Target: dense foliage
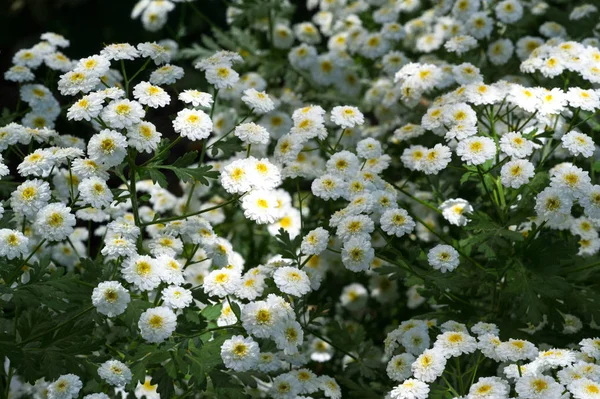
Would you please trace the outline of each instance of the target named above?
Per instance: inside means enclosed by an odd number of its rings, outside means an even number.
[[[19,88],[18,102],[4,106],[0,119],[0,334],[0,397],[48,399],[133,397],[162,398],[481,398],[600,398],[599,283],[600,218],[599,151],[595,143],[600,134],[600,36],[596,5],[571,2],[456,0],[307,0],[308,21],[292,2],[279,0],[239,0],[227,3],[226,30],[211,20],[208,1],[140,0],[131,11],[116,6],[115,12],[131,13],[133,23],[166,39],[141,43],[89,43],[89,57],[69,59],[70,42],[86,39],[46,32],[34,46],[16,51],[4,78]],[[209,34],[193,38],[186,27],[199,20],[211,26]]]

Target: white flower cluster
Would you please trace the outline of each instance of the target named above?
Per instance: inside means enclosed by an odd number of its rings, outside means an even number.
[[[307,0],[308,22],[291,19],[294,2],[239,1],[227,2],[227,31],[214,26],[214,39],[180,50],[178,42],[114,43],[85,58],[73,61],[65,55],[70,41],[54,33],[44,33],[38,45],[17,52],[3,77],[18,86],[19,105],[4,112],[0,129],[0,182],[8,195],[0,202],[0,320],[7,345],[6,365],[9,397],[78,398],[103,399],[121,394],[160,399],[160,392],[221,396],[220,386],[253,397],[288,399],[358,397],[488,399],[591,399],[600,397],[600,339],[586,339],[598,325],[596,276],[600,266],[600,186],[597,178],[600,95],[600,36],[597,29],[581,35],[551,20],[546,2],[458,0],[429,2],[410,0]],[[207,18],[193,0],[140,0],[130,16],[155,33],[167,25],[169,12],[180,6],[182,25],[188,11]],[[61,352],[63,340],[48,343],[70,328],[90,336],[72,362],[82,364],[80,378]],[[18,353],[61,354],[51,377],[32,385],[35,360],[19,361]],[[580,21],[599,11],[593,4],[561,5],[571,20]],[[30,330],[37,313],[44,316],[45,331]],[[57,82],[40,79],[44,69],[57,73]],[[190,40],[180,25],[179,44]],[[566,349],[533,343],[538,338]],[[414,319],[395,325],[409,312]],[[194,56],[193,69],[185,61]]]

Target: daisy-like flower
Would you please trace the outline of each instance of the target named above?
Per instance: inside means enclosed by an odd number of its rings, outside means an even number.
[[[318,227],[307,234],[303,239],[301,245],[301,250],[303,254],[308,255],[317,255],[323,252],[327,247],[329,239],[329,232],[322,227]]]
[[[597,382],[588,378],[583,378],[572,381],[568,386],[569,391],[570,391],[575,399],[593,399],[600,398],[600,384]]]
[[[411,216],[409,216],[406,210],[398,208],[399,209],[387,209],[382,215],[380,221],[382,230],[388,234],[400,237],[413,231],[413,230],[416,225]]]
[[[133,60],[140,55],[138,50],[133,46],[127,43],[114,43],[107,46],[99,53],[108,59],[117,61],[122,60]]]
[[[332,109],[331,114],[331,120],[337,125],[343,128],[351,128],[358,125],[362,125],[364,122],[364,117],[362,113],[358,108],[350,106],[337,106]]]
[[[268,144],[270,136],[268,131],[260,125],[251,122],[247,123],[244,123],[237,126],[234,131],[234,135],[238,137],[242,142],[249,144]]]
[[[35,75],[33,73],[28,67],[21,65],[14,65],[5,72],[4,77],[7,81],[17,82],[19,83],[31,81],[35,79]]]
[[[275,104],[265,92],[260,92],[253,88],[248,89],[244,90],[243,95],[241,99],[252,111],[258,114],[264,114],[271,111],[275,109]]]
[[[409,353],[404,353],[392,357],[387,364],[386,371],[388,375],[392,380],[402,382],[412,375],[411,365],[415,361],[415,357]]]
[[[100,365],[98,369],[98,375],[105,381],[109,384],[114,386],[121,387],[125,386],[130,382],[132,378],[132,374],[130,369],[123,363],[117,360],[108,360]]]
[[[203,92],[196,90],[185,90],[180,93],[178,98],[182,101],[186,103],[190,104],[195,107],[201,106],[202,107],[209,108],[213,103],[213,98],[211,94]]]
[[[428,261],[431,266],[435,269],[441,271],[443,274],[447,271],[453,271],[460,264],[459,253],[453,247],[449,245],[440,244],[428,251]]]
[[[156,150],[163,134],[157,131],[155,125],[150,122],[144,121],[127,128],[127,141],[130,146],[141,152],[146,152],[150,153]]]
[[[260,350],[258,344],[250,337],[245,338],[239,335],[235,335],[223,343],[221,347],[221,357],[226,367],[235,371],[247,371],[255,368],[258,362]]]
[[[488,160],[493,159],[496,154],[496,145],[492,139],[485,137],[480,137],[470,137],[463,140],[458,143],[456,151],[457,155],[460,156],[463,161],[469,165],[479,165],[484,163]]]
[[[62,375],[59,378],[49,385],[47,393],[49,399],[68,399],[77,398],[81,389],[83,385],[79,377],[73,374],[68,374]]]
[[[118,281],[106,281],[101,283],[96,287],[94,289],[92,295],[92,302],[98,312],[110,317],[114,317],[123,313],[127,307],[127,306],[130,301],[130,294]]]
[[[91,94],[84,96],[70,107],[67,113],[67,118],[70,120],[77,120],[75,121],[84,120],[89,121],[93,118],[97,117],[100,113],[103,107],[104,96],[95,93],[91,93]]]
[[[374,250],[371,246],[371,241],[363,236],[353,236],[345,242],[341,252],[342,262],[346,268],[352,271],[357,272],[368,270],[371,263],[374,257]]]
[[[161,278],[162,270],[157,263],[156,259],[146,255],[137,255],[126,260],[123,264],[122,274],[124,279],[128,282],[135,285],[140,291],[149,291],[155,289],[161,283]]]
[[[280,210],[278,206],[277,198],[272,191],[262,190],[253,190],[243,197],[241,206],[244,211],[244,216],[249,219],[254,221],[259,224],[274,223],[278,218],[280,214]]]
[[[89,140],[87,150],[88,154],[93,161],[100,163],[108,167],[119,165],[123,160],[127,154],[127,142],[126,137],[114,130],[105,129],[96,134]]]
[[[468,223],[469,219],[464,215],[473,212],[473,209],[469,202],[465,200],[460,198],[454,199],[449,199],[440,204],[439,208],[442,212],[443,217],[451,224],[459,226],[464,226]]]
[[[31,180],[28,180],[19,185],[11,194],[10,207],[16,214],[28,217],[34,217],[40,209],[47,205],[51,197],[50,192],[50,185],[45,181],[38,179]]]
[[[162,293],[162,297],[164,302],[167,307],[174,309],[182,309],[188,307],[193,301],[193,299],[191,291],[182,287],[173,285],[163,289]]]
[[[474,352],[477,348],[477,340],[466,333],[458,331],[448,331],[437,336],[434,348],[439,349],[446,358],[455,357]]]
[[[160,108],[165,106],[169,104],[171,99],[169,95],[165,90],[158,86],[152,84],[148,82],[141,82],[135,86],[133,92],[134,97],[142,104],[154,108]]]
[[[101,208],[109,206],[113,199],[113,195],[107,184],[104,180],[97,177],[90,177],[82,180],[78,187],[82,199],[85,204],[88,204],[95,208]]]
[[[5,257],[10,260],[19,257],[24,257],[28,252],[28,248],[29,238],[20,232],[19,231],[3,228],[5,229],[0,229],[0,257]],[[2,213],[0,212],[0,218]]]
[[[426,383],[416,379],[406,379],[402,384],[395,387],[390,393],[390,397],[393,399],[424,399],[428,398],[430,389]]]
[[[37,215],[34,225],[38,233],[44,238],[50,241],[61,241],[69,236],[73,231],[76,223],[75,216],[70,213],[71,208],[67,207],[61,203],[52,203],[42,208]]]
[[[151,73],[149,81],[153,84],[158,85],[169,85],[173,84],[184,76],[184,71],[182,67],[167,64],[157,69]]]
[[[496,348],[496,352],[499,358],[503,361],[512,361],[514,362],[522,360],[534,360],[538,355],[538,349],[529,341],[517,339],[509,339],[509,341],[500,343]]]
[[[102,120],[110,126],[117,129],[127,128],[141,122],[145,115],[145,112],[141,104],[135,101],[131,101],[126,99],[112,100],[103,110],[101,116]]]
[[[78,70],[80,71],[71,71],[61,76],[58,82],[58,89],[62,95],[75,95],[80,92],[88,93],[96,88],[100,82],[100,78],[97,76],[89,72]]]
[[[533,143],[530,141],[522,137],[521,133],[513,132],[508,132],[501,137],[499,141],[500,146],[500,150],[507,155],[513,158],[525,158],[531,155],[533,151]]]
[[[307,274],[302,270],[288,266],[279,268],[276,270],[273,276],[275,283],[281,292],[298,297],[302,296],[310,292],[310,281]]]
[[[218,89],[224,89],[233,87],[239,80],[239,74],[228,65],[216,65],[206,69],[205,74],[207,81]]]
[[[158,65],[169,62],[171,57],[170,54],[166,48],[154,42],[139,43],[137,47],[142,57],[147,57],[152,59],[156,65]]]
[[[412,366],[413,375],[418,379],[424,382],[433,382],[443,373],[446,365],[446,358],[440,349],[426,349],[415,361]]]
[[[469,388],[469,398],[476,399],[488,399],[504,397],[508,397],[510,391],[510,387],[506,381],[497,377],[482,377],[474,384]]]
[[[210,272],[204,279],[203,289],[206,294],[212,296],[224,297],[235,293],[241,284],[241,275],[239,271],[231,269],[224,268]]]
[[[522,159],[516,159],[509,162],[502,166],[501,171],[501,181],[503,185],[507,187],[518,188],[527,183],[535,174],[535,167],[530,161]]]
[[[208,115],[201,110],[191,109],[184,109],[178,112],[177,116],[173,122],[173,126],[175,131],[185,137],[193,141],[201,140],[207,138],[212,131],[213,127],[212,121]]]
[[[75,66],[74,71],[82,71],[89,74],[93,76],[100,77],[106,74],[110,67],[110,62],[107,58],[102,55],[95,55],[86,58],[80,59]]]
[[[552,224],[560,224],[565,222],[570,214],[573,201],[564,188],[548,187],[537,195],[535,209],[537,214],[541,219],[549,222]]]
[[[291,373],[284,373],[286,374],[281,374],[274,378],[272,384],[271,388],[269,390],[269,397],[276,399],[281,399],[296,398],[301,391],[301,387],[300,383],[295,376]]]
[[[170,337],[175,330],[177,325],[177,317],[173,311],[168,307],[160,306],[161,307],[150,308],[142,313],[139,320],[138,325],[141,335],[147,342],[154,343],[160,343]]]
[[[296,321],[292,319],[289,319],[284,321],[279,330],[275,332],[273,339],[277,345],[278,349],[282,350],[285,355],[293,355],[298,353],[298,347],[303,344],[304,334],[301,325]]]
[[[530,399],[559,399],[562,395],[563,387],[558,383],[552,377],[539,374],[533,374],[531,375],[525,375],[517,380],[515,387],[515,390],[521,398]]]
[[[594,153],[596,147],[591,137],[585,134],[575,131],[571,131],[564,135],[561,139],[563,147],[568,150],[571,155],[576,156],[581,155],[586,158],[591,157]]]

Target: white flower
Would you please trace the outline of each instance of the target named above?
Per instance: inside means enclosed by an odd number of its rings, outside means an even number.
[[[127,139],[129,145],[140,152],[146,152],[150,153],[156,150],[163,134],[157,131],[155,125],[149,122],[144,121],[127,128]]]
[[[179,286],[172,285],[162,290],[162,297],[165,304],[167,306],[174,309],[180,309],[188,307],[192,303],[193,299],[191,291],[188,290]]]
[[[453,247],[449,245],[440,244],[428,251],[428,261],[431,266],[436,270],[438,270],[444,273],[447,271],[453,271],[460,264],[459,253]]]
[[[357,272],[368,270],[371,263],[374,257],[374,250],[371,246],[371,241],[363,236],[353,236],[345,242],[341,252],[342,262],[346,268],[352,271]]]
[[[501,181],[503,185],[507,187],[518,188],[527,183],[535,174],[535,167],[530,161],[522,159],[510,161],[501,167]]]
[[[469,165],[479,165],[484,163],[488,160],[493,159],[496,154],[496,146],[494,142],[491,138],[475,136],[477,137],[470,137],[463,140],[458,143],[456,151],[458,156],[460,156],[463,161]]]
[[[132,374],[129,368],[123,363],[117,360],[108,360],[100,365],[98,369],[98,373],[101,378],[110,384],[118,387],[122,387],[126,385],[130,382],[132,378]]]
[[[157,288],[161,281],[161,276],[162,272],[155,259],[146,255],[137,255],[126,260],[123,264],[122,274],[124,279],[128,282],[135,285],[140,291],[149,291]]]
[[[49,386],[47,394],[48,399],[68,399],[77,398],[81,389],[83,385],[79,377],[73,374],[65,374],[67,375],[62,375]]]
[[[415,357],[409,353],[404,353],[392,357],[387,364],[386,371],[388,375],[392,380],[401,382],[405,380],[412,375],[411,365],[415,361]]]
[[[94,289],[92,295],[92,302],[98,312],[110,317],[114,317],[123,313],[127,307],[127,306],[130,301],[130,294],[118,281],[106,281],[101,283],[96,287]]]
[[[272,111],[275,107],[274,103],[265,92],[260,92],[253,88],[244,90],[241,100],[254,112],[258,114],[263,114]]]
[[[185,90],[180,93],[178,98],[182,101],[186,103],[192,104],[192,106],[197,107],[199,106],[207,108],[213,104],[213,99],[211,94],[203,92],[196,90]]]
[[[306,236],[305,234],[301,244],[301,252],[306,255],[317,255],[324,251],[327,247],[329,238],[329,232],[321,227],[319,227],[309,232]]]
[[[523,6],[519,0],[505,0],[498,3],[495,8],[496,15],[499,20],[505,23],[510,24],[520,20],[523,14]]]
[[[395,387],[390,393],[390,397],[393,399],[424,399],[428,398],[430,389],[428,385],[424,382],[412,378],[405,381],[400,385]]]
[[[466,333],[458,331],[448,331],[437,336],[434,344],[434,348],[440,350],[446,358],[455,357],[465,354],[473,353],[477,348],[477,340]]]
[[[468,397],[471,399],[484,399],[507,398],[510,391],[510,387],[507,382],[500,378],[496,377],[481,377],[477,382],[470,387]]]
[[[207,68],[205,72],[207,81],[218,89],[224,89],[233,87],[239,80],[239,74],[228,65],[218,65]]]
[[[538,349],[532,343],[525,340],[515,339],[510,338],[508,342],[501,342],[496,348],[496,352],[499,358],[503,361],[510,361],[514,362],[522,360],[532,360],[536,358],[538,354]]]
[[[167,307],[162,306],[160,307],[150,308],[142,313],[139,320],[138,325],[141,335],[147,342],[154,343],[159,343],[170,337],[175,330],[177,325],[177,317],[173,311]]]
[[[558,188],[548,187],[537,195],[535,209],[537,214],[543,221],[547,221],[552,224],[560,224],[565,222],[570,215],[572,204],[572,200],[564,188]]]
[[[499,141],[500,146],[500,150],[510,157],[515,158],[524,158],[530,156],[534,150],[532,142],[522,137],[521,133],[515,132],[508,132],[501,137]]]
[[[273,337],[278,349],[282,350],[285,355],[293,355],[298,353],[298,347],[302,345],[304,337],[304,334],[301,325],[296,321],[292,319],[286,319],[279,329],[275,331]]]
[[[261,190],[252,190],[242,198],[241,206],[244,211],[244,216],[249,219],[254,221],[259,224],[274,223],[278,218],[280,214],[280,210],[278,207],[278,201],[273,191]]]
[[[51,203],[40,210],[36,217],[35,224],[36,231],[44,238],[50,241],[60,241],[66,238],[71,234],[76,223],[75,216],[70,213],[71,208],[67,207],[61,203]]]
[[[600,397],[600,384],[597,382],[588,378],[583,378],[572,381],[568,386],[569,391],[572,393],[575,399],[592,399]]]
[[[270,136],[268,131],[263,127],[252,122],[244,123],[237,126],[234,131],[234,135],[238,137],[242,142],[249,144],[268,144]]]
[[[560,399],[564,388],[551,377],[537,374],[525,375],[517,380],[515,387],[515,390],[521,398],[528,399]]]
[[[223,268],[210,272],[204,279],[203,289],[206,294],[210,296],[216,296],[223,297],[235,293],[241,283],[241,276],[240,272],[232,269]]]
[[[473,209],[469,202],[465,200],[460,198],[454,199],[449,199],[440,204],[439,208],[442,212],[443,217],[451,224],[459,226],[464,226],[468,223],[469,219],[464,215],[473,212]]]
[[[142,57],[149,57],[158,65],[169,62],[171,57],[169,53],[166,48],[154,42],[139,43],[137,47]]]
[[[350,106],[337,106],[332,109],[331,114],[331,120],[337,125],[343,128],[351,128],[358,125],[362,125],[364,122],[364,117],[358,108]]]
[[[81,71],[70,71],[60,77],[58,84],[58,89],[62,95],[75,95],[80,92],[87,93],[95,89],[100,82],[100,78],[92,73]]]
[[[0,229],[0,257],[5,257],[10,260],[19,257],[24,257],[28,252],[28,248],[29,238],[17,230],[5,229]],[[0,212],[0,218],[3,211]],[[2,207],[0,204],[0,210]]]
[[[562,144],[564,148],[568,150],[571,155],[575,156],[582,155],[586,158],[593,156],[596,147],[591,137],[585,134],[578,132],[574,131],[570,131],[561,138]]]
[[[90,121],[92,119],[97,117],[100,113],[103,107],[104,98],[101,94],[92,93],[91,94],[84,96],[70,107],[67,113],[67,117],[69,120],[73,120],[77,121],[82,120]]]
[[[275,399],[289,399],[296,398],[301,391],[301,387],[300,383],[295,376],[291,373],[286,373],[279,375],[273,379],[272,385],[269,391],[269,397]]]
[[[166,106],[170,103],[170,96],[165,90],[158,86],[153,85],[148,82],[141,82],[135,86],[133,92],[134,97],[142,104],[154,108],[158,108]]]
[[[118,43],[114,44],[107,45],[107,46],[99,53],[108,59],[117,61],[122,60],[133,60],[139,56],[139,52],[135,48],[135,47],[127,43]]]
[[[82,180],[78,187],[82,199],[85,204],[88,204],[95,208],[108,207],[113,200],[113,194],[104,180],[97,177],[90,177]]]
[[[401,237],[412,232],[416,224],[405,209],[397,209],[388,209],[382,214],[380,222],[383,231],[390,235],[396,235],[397,237]]]
[[[257,343],[250,337],[245,338],[239,335],[235,335],[224,342],[221,347],[221,357],[226,368],[236,371],[246,371],[254,369],[257,364],[260,351]]]
[[[299,297],[304,295],[310,292],[310,281],[306,273],[302,270],[290,266],[278,268],[273,276],[275,283],[281,292]]]
[[[413,376],[424,382],[433,382],[443,373],[446,365],[446,358],[442,352],[438,349],[427,349],[418,357],[412,365]]]
[[[145,112],[141,104],[135,101],[131,101],[126,99],[112,100],[103,110],[101,114],[101,117],[103,121],[113,128],[118,129],[126,128],[134,125],[140,123],[145,114]]]
[[[123,160],[127,154],[127,141],[125,137],[117,131],[105,129],[93,136],[88,143],[87,152],[91,159],[108,167],[119,165]]]
[[[50,194],[50,187],[48,183],[42,180],[36,179],[28,180],[19,185],[12,193],[10,203],[11,209],[16,213],[30,218],[36,215],[40,209],[47,205],[51,197]]]
[[[191,109],[184,109],[179,111],[176,118],[173,122],[174,130],[182,135],[193,141],[205,139],[209,136],[213,128],[213,124],[209,116],[201,110]]]

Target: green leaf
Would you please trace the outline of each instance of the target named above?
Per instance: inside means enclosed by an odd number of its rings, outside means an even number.
[[[197,182],[203,185],[209,185],[208,178],[215,179],[219,177],[219,172],[210,170],[213,168],[212,165],[201,165],[196,168],[179,168],[172,166],[166,166],[158,166],[158,168],[170,170],[174,172],[177,177],[181,180],[185,182]]]
[[[194,162],[198,155],[198,151],[190,151],[192,152],[188,152],[181,157],[176,160],[172,165],[173,166],[179,168],[184,168],[194,163]]]

